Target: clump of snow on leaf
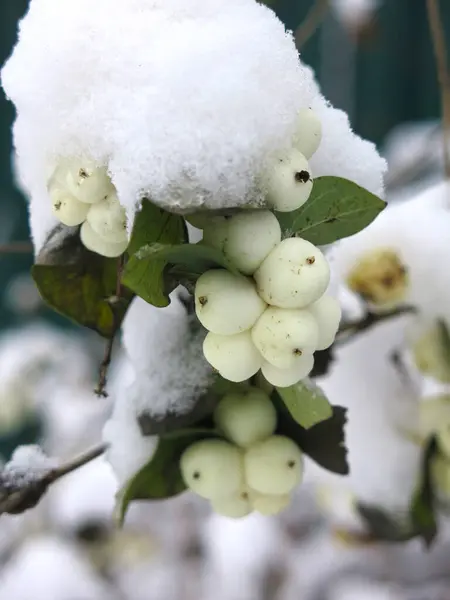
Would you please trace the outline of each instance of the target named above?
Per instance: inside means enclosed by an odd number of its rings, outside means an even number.
[[[194,326],[194,318],[189,316],[185,306],[179,296],[180,291],[176,290],[171,296],[171,304],[165,308],[156,308],[139,298],[135,298],[123,323],[123,343],[126,355],[120,372],[116,376],[111,388],[115,403],[113,414],[104,431],[105,441],[109,442],[108,458],[120,480],[124,481],[133,474],[151,458],[157,443],[157,437],[143,437],[138,422],[139,415],[161,418],[168,413],[182,414],[188,412],[211,383],[212,369],[203,357],[202,346],[205,333]]]
[[[45,184],[59,157],[88,158],[108,166],[119,197],[131,219],[142,197],[148,193],[154,202],[171,209],[218,208],[262,200],[257,180],[275,151],[288,147],[294,134],[298,109],[312,106],[325,126],[321,148],[312,162],[313,175],[336,174],[349,178],[379,194],[385,164],[372,145],[352,134],[344,114],[329,107],[321,96],[311,71],[300,62],[293,39],[271,10],[251,0],[169,2],[142,0],[99,0],[93,4],[87,0],[60,3],[49,0],[32,0],[28,13],[21,23],[19,41],[2,74],[2,84],[18,110],[14,133],[19,177],[31,197],[31,224],[36,247],[40,247],[55,222]]]

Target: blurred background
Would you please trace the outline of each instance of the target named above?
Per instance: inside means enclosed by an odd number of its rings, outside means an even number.
[[[133,507],[125,530],[117,531],[111,525],[115,488],[114,477],[103,460],[98,460],[56,485],[39,508],[19,518],[0,518],[0,599],[12,600],[240,600],[450,600],[450,549],[444,533],[431,553],[415,541],[404,545],[367,543],[349,533],[356,526],[345,492],[303,486],[294,505],[278,518],[268,519],[254,515],[238,523],[209,514],[206,505],[187,495],[171,501]],[[425,0],[270,0],[270,4],[289,29],[295,30],[303,60],[314,68],[325,96],[336,106],[346,111],[357,134],[375,142],[388,160],[387,196],[393,202],[442,179],[442,143],[439,129],[440,99]],[[42,441],[48,453],[67,457],[98,441],[111,408],[109,400],[96,398],[92,393],[102,350],[101,342],[93,335],[77,330],[42,305],[29,275],[33,253],[24,246],[19,253],[0,252],[0,454],[6,461],[17,444]],[[29,241],[26,200],[15,185],[12,160],[11,127],[15,111],[0,90],[0,243],[7,251],[10,244]],[[18,21],[27,9],[27,0],[4,0],[0,4],[0,64],[6,60],[16,40]],[[441,1],[442,21],[450,40],[450,2]],[[120,353],[112,371],[120,374]]]

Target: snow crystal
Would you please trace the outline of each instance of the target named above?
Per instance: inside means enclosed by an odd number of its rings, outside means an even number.
[[[4,467],[1,472],[1,480],[2,486],[9,487],[21,487],[38,481],[52,470],[58,466],[58,461],[52,458],[47,457],[39,446],[35,445],[27,445],[23,446],[19,446],[14,452],[9,462]]]
[[[426,318],[445,318],[450,324],[450,287],[449,280],[443,272],[443,262],[450,253],[450,208],[450,189],[447,183],[439,183],[407,201],[391,203],[370,226],[352,237],[343,240],[332,249],[328,256],[337,277],[344,281],[352,269],[366,254],[379,249],[393,250],[407,270],[409,282],[404,302],[416,306]]]
[[[31,197],[30,218],[35,245],[39,249],[55,224],[45,183],[59,158],[73,156],[107,164],[120,199],[131,220],[142,196],[149,195],[156,203],[175,210],[182,208],[238,206],[261,197],[258,179],[274,152],[289,146],[299,108],[313,105],[325,125],[323,146],[311,163],[316,174],[339,174],[353,179],[377,194],[382,191],[381,179],[385,166],[374,147],[353,135],[344,114],[329,107],[321,96],[311,71],[300,62],[293,39],[272,11],[252,0],[171,1],[123,0],[74,1],[32,0],[28,13],[20,24],[19,42],[2,72],[2,84],[18,110],[14,133],[19,181]]]
[[[182,413],[188,410],[194,402],[208,387],[211,381],[212,369],[203,357],[202,346],[205,333],[192,331],[192,320],[188,315],[177,289],[171,296],[171,304],[165,308],[156,308],[139,298],[134,300],[123,323],[123,343],[136,372],[135,380],[128,392],[129,398],[134,400],[138,414],[145,412],[154,415],[163,415],[169,411]]]

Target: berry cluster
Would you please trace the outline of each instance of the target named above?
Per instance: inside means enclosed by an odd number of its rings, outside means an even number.
[[[254,511],[267,515],[276,514],[288,506],[291,494],[296,486],[301,482],[303,471],[302,453],[296,444],[288,438],[274,434],[277,426],[277,417],[275,409],[269,397],[259,388],[250,388],[247,392],[226,395],[217,405],[214,416],[216,426],[228,441],[217,439],[203,440],[192,445],[182,454],[180,466],[183,478],[188,488],[198,495],[210,501],[212,506],[217,513],[234,518],[244,517]]]
[[[125,251],[128,245],[125,210],[120,203],[106,168],[93,165],[88,162],[67,161],[58,166],[49,182],[48,189],[52,204],[53,214],[64,224],[68,226],[76,226],[81,224],[80,237],[84,246],[90,250],[107,257],[118,257]]]
[[[334,341],[341,315],[340,307],[335,299],[325,295],[330,279],[329,266],[322,252],[308,241],[298,238],[282,239],[282,233],[277,217],[269,210],[246,210],[234,215],[213,217],[198,215],[190,219],[193,224],[203,229],[203,243],[221,250],[230,263],[243,275],[238,275],[219,269],[206,272],[198,279],[195,292],[196,313],[201,323],[208,331],[203,348],[206,359],[226,380],[241,382],[255,375],[260,369],[268,382],[281,388],[295,384],[311,372],[314,362],[314,352],[329,347]],[[320,123],[312,111],[308,109],[301,112],[299,118],[299,130],[303,133],[294,138],[294,146],[286,156],[275,162],[266,179],[267,203],[279,211],[290,211],[298,208],[308,200],[313,184],[305,154],[309,156],[318,148],[321,135]]]

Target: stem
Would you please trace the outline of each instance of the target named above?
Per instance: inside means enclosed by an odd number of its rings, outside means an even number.
[[[444,170],[446,179],[450,179],[450,148],[449,144],[450,140],[450,81],[447,62],[447,55],[445,37],[444,31],[440,14],[439,0],[427,0],[427,8],[430,31],[432,39],[441,94],[441,100],[444,152]]]
[[[29,242],[11,242],[4,244],[0,244],[0,254],[29,254],[33,252],[33,245]]]
[[[99,457],[107,450],[107,444],[100,444],[90,449],[61,466],[54,469],[49,473],[48,477],[51,484],[66,475],[69,474]]]
[[[121,282],[123,266],[124,265],[123,256],[118,258],[117,267],[117,272],[115,296],[111,297],[109,301],[113,315],[113,326],[111,335],[106,344],[104,355],[99,371],[99,378],[97,386],[94,391],[97,396],[102,397],[107,397],[108,395],[106,391],[107,377],[112,357],[114,343],[118,328],[117,307],[121,300],[122,288]]]
[[[415,313],[416,311],[415,307],[409,306],[404,306],[380,313],[367,312],[365,316],[360,320],[351,322],[343,323],[338,332],[338,335],[336,339],[336,343],[341,344],[351,339],[355,335],[361,333],[380,322],[402,315],[407,314]]]
[[[304,20],[297,29],[294,35],[297,48],[300,50],[315,33],[322,23],[329,9],[329,0],[316,0]]]

